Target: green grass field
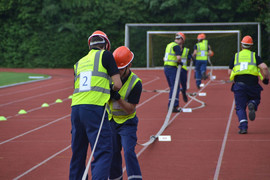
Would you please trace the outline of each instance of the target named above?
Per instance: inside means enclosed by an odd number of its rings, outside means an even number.
[[[46,79],[50,77],[49,75],[39,74],[28,73],[24,73],[6,72],[0,72],[0,87],[2,86],[6,86],[15,84],[20,83],[33,81]]]

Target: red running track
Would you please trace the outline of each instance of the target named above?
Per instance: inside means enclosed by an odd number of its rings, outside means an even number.
[[[206,85],[200,90],[207,96],[196,96],[197,99],[206,103],[205,107],[194,110],[190,113],[173,113],[169,125],[161,135],[170,135],[172,140],[168,142],[157,141],[145,147],[139,145],[135,148],[138,156],[144,180],[177,180],[182,179],[193,180],[207,180],[211,179],[230,180],[252,180],[256,179],[265,180],[270,179],[270,110],[270,88],[263,84],[262,100],[254,122],[249,122],[249,133],[245,135],[238,135],[238,123],[233,104],[233,94],[230,90],[231,83],[227,83],[227,70],[214,70],[213,74],[217,77],[216,80],[202,82]],[[70,105],[71,101],[68,97],[73,93],[73,71],[69,69],[0,69],[0,71],[6,71],[40,73],[51,75],[52,79],[33,83],[0,89],[0,116],[8,117],[6,121],[0,121],[0,179],[38,179],[63,180],[68,178],[71,153],[70,144],[71,140]],[[135,69],[133,70],[143,81],[143,89],[149,92],[143,91],[140,103],[137,107],[137,113],[139,118],[138,137],[138,143],[143,144],[159,131],[165,120],[167,113],[168,93],[150,92],[154,90],[164,90],[168,88],[164,74],[162,70],[141,70]],[[184,104],[180,95],[180,106],[188,108],[196,108],[202,105],[198,102],[190,99],[188,103]],[[196,92],[195,81],[192,77],[189,92]],[[17,114],[20,109],[24,109],[29,113],[21,115]],[[55,103],[56,99],[62,99],[63,103]],[[44,103],[49,103],[49,107],[40,107]],[[123,179],[127,179],[126,172]]]

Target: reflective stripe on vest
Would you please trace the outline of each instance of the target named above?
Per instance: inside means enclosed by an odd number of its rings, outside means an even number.
[[[189,48],[186,48],[184,47],[181,58],[181,61],[183,64],[182,68],[186,70],[187,70],[187,61],[189,50]]]
[[[177,67],[178,63],[177,65],[177,58],[174,50],[173,49],[174,46],[178,46],[178,44],[174,42],[172,42],[168,44],[165,51],[164,64],[164,65],[175,66]]]
[[[129,119],[132,119],[136,114],[136,108],[131,114],[127,114],[124,110],[119,104],[118,102],[114,100],[110,100],[109,102],[109,106],[107,110],[109,118],[109,120],[113,118],[116,123],[121,124],[123,123]],[[119,92],[120,95],[123,100],[127,101],[131,91],[138,81],[142,81],[138,78],[138,76],[132,72],[128,79],[123,85]]]
[[[263,78],[258,67],[257,66],[256,62],[255,53],[250,51],[250,50],[245,49],[235,54],[235,57],[234,66],[230,76],[230,80],[232,81],[236,75],[239,75],[248,74],[256,76],[260,76],[261,80]]]
[[[110,93],[109,82],[110,78],[108,74],[107,75],[107,70],[103,67],[102,62],[102,57],[104,50],[91,50],[88,55],[87,55],[77,62],[74,66],[74,90],[72,100],[72,107],[73,105],[84,104],[91,104],[103,106],[107,103],[110,97]],[[86,79],[91,79],[89,82],[89,89],[80,89],[80,81],[81,73],[86,73],[84,72],[88,72],[91,74],[90,77],[86,77]]]
[[[196,60],[207,60],[208,58],[208,42],[207,40],[203,40],[202,42],[197,43],[197,47]]]

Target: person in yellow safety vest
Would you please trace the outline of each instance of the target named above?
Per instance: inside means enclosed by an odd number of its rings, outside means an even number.
[[[229,65],[228,74],[230,75],[230,79],[233,83],[231,90],[234,94],[235,101],[236,107],[236,113],[238,117],[239,125],[239,134],[247,134],[248,127],[248,123],[246,109],[248,106],[249,114],[249,118],[251,121],[255,120],[255,111],[257,111],[260,103],[261,95],[262,88],[258,81],[259,76],[264,84],[268,84],[270,75],[269,76],[269,71],[267,65],[262,61],[260,56],[256,55],[256,53],[250,50],[253,44],[253,40],[251,36],[245,36],[241,42],[241,46],[242,50],[234,55]]]
[[[176,33],[174,42],[167,44],[165,51],[165,55],[163,59],[164,61],[164,71],[169,87],[170,87],[169,98],[168,108],[169,108],[171,101],[172,96],[174,87],[175,86],[175,82],[178,66],[179,64],[183,65],[183,63],[181,61],[181,52],[180,45],[184,38],[183,35],[183,33],[179,32],[177,33]],[[177,87],[177,91],[175,100],[172,112],[180,112],[181,110],[181,108],[179,106],[179,98],[180,86],[179,81],[176,85]]]
[[[113,153],[111,136],[112,134],[105,107],[105,104],[110,100],[110,81],[114,82],[113,90],[119,90],[122,85],[118,68],[111,52],[109,52],[110,48],[110,42],[107,36],[104,32],[97,30],[88,38],[89,53],[78,61],[74,66],[74,92],[72,98],[72,102],[71,123],[72,127],[71,131],[72,137],[71,145],[72,151],[72,157],[70,163],[70,167],[69,180],[75,180],[82,179],[84,173],[89,142],[92,150],[93,150],[95,142],[98,137],[98,141],[93,154],[93,160],[91,163],[92,180],[107,180],[110,170],[110,164],[112,160],[112,153]],[[101,129],[100,136],[97,137],[100,127]],[[103,125],[100,124],[103,120]]]
[[[123,179],[121,151],[123,147],[128,179],[137,180],[142,179],[141,171],[137,157],[135,151],[135,147],[137,143],[137,135],[136,135],[138,123],[138,119],[136,113],[136,106],[139,102],[142,90],[142,86],[141,79],[134,73],[130,69],[132,60],[133,62],[134,55],[128,48],[124,46],[119,46],[113,53],[118,68],[120,72],[122,83],[123,84],[122,88],[118,91],[111,90],[111,97],[108,108],[110,124],[113,132],[112,139],[113,137],[113,159],[111,165],[109,180],[118,179]]]
[[[181,90],[184,102],[187,102],[188,100],[186,93],[187,87],[187,67],[188,61],[190,61],[192,60],[192,56],[190,52],[190,49],[185,47],[184,45],[186,37],[185,37],[184,33],[179,32],[183,38],[181,38],[180,45],[180,49],[182,53],[181,58],[181,62],[183,63],[181,71],[180,78]]]
[[[208,78],[207,73],[206,75],[207,67],[208,56],[212,56],[213,54],[213,53],[209,44],[208,45],[208,40],[206,40],[206,35],[203,33],[202,33],[197,36],[198,43],[194,46],[194,50],[192,55],[195,60],[195,69],[196,85],[199,90],[200,88],[202,78],[204,80],[206,80]]]

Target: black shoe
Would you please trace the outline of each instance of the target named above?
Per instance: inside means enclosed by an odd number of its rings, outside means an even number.
[[[186,94],[187,93],[182,93],[183,98],[184,102],[188,102],[188,98]]]
[[[249,113],[249,119],[252,121],[254,121],[256,116],[255,111],[255,105],[253,103],[249,103],[248,105]]]
[[[240,129],[238,133],[241,134],[247,134],[247,129]]]
[[[172,111],[172,112],[176,113],[181,112],[181,108],[179,107],[174,107]]]
[[[200,90],[200,85],[197,85],[197,89]]]
[[[208,78],[208,74],[207,76],[205,71],[202,75],[202,79],[205,80]]]

